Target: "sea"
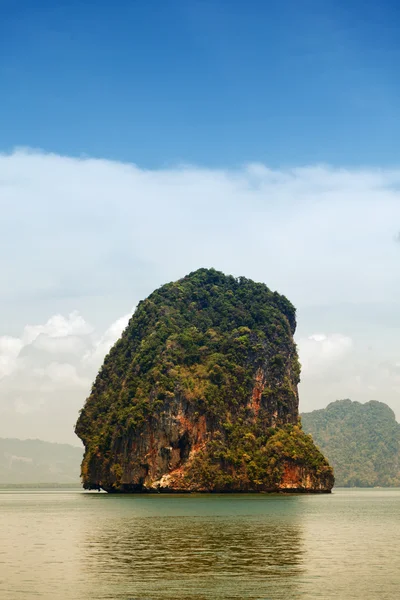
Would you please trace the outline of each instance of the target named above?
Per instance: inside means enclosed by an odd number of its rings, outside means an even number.
[[[271,495],[267,494],[195,495],[112,495],[74,490],[0,490],[0,598],[6,600],[45,599],[58,600],[235,600],[331,600],[398,600],[400,596],[400,489],[335,489],[329,495]]]

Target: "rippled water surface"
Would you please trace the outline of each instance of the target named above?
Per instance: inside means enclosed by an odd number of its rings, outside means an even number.
[[[392,490],[337,490],[331,495],[310,496],[232,495],[150,496],[113,496],[104,494],[51,491],[0,491],[0,598],[10,600],[30,598],[77,600],[115,599],[190,600],[345,599],[400,599],[400,490]]]

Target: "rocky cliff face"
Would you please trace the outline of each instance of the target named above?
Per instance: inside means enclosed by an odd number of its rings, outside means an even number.
[[[243,278],[235,279],[213,270],[200,269],[177,282],[165,285],[140,303],[121,338],[107,356],[76,425],[76,432],[85,445],[82,473],[84,488],[114,492],[177,491],[330,491],[333,485],[332,469],[299,424],[297,387],[300,369],[293,337],[296,325],[294,308],[286,298],[270,291],[266,286]]]

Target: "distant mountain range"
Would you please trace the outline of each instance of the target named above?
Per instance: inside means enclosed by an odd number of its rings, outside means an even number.
[[[336,486],[353,487],[400,486],[400,425],[396,422],[394,412],[383,402],[371,401],[364,404],[347,399],[331,403],[324,409],[312,411],[301,415],[304,430],[312,435],[314,441],[328,459],[334,470]]]
[[[38,440],[0,439],[0,484],[43,484],[47,483],[70,484],[80,484],[80,465],[84,451],[78,447],[66,444],[51,443]]]

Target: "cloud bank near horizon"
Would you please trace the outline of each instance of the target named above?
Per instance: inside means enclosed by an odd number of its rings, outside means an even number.
[[[400,293],[398,232],[400,223],[400,169],[337,169],[322,165],[275,170],[256,163],[236,169],[211,169],[185,165],[150,171],[133,165],[92,158],[74,158],[21,149],[0,156],[1,260],[3,283],[0,298],[3,319],[0,330],[1,436],[36,437],[73,441],[72,426],[109,345],[119,336],[125,318],[118,318],[158,286],[205,265],[258,280],[288,296],[298,308],[298,340],[303,368],[301,391],[302,411],[320,407],[337,398],[346,397],[364,401],[372,398],[388,402],[400,414],[400,381],[398,341],[399,316],[396,304]]]
[[[118,318],[104,333],[98,335],[94,328],[75,310],[67,316],[57,314],[49,318],[43,325],[25,326],[20,337],[4,336],[0,337],[0,390],[2,401],[0,407],[1,422],[0,437],[36,437],[53,441],[57,441],[78,443],[73,431],[75,421],[105,356],[120,336],[128,323],[131,314]]]

